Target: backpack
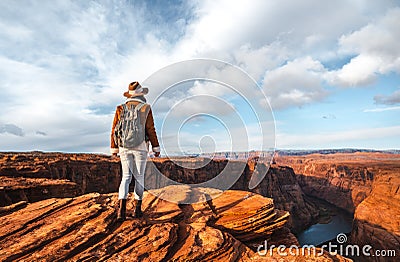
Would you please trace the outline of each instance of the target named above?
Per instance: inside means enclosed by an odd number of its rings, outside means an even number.
[[[114,139],[119,147],[129,148],[133,148],[138,146],[144,141],[145,137],[145,127],[141,118],[142,118],[140,112],[141,108],[145,105],[145,103],[141,103],[137,105],[131,104],[128,106],[126,103],[122,104],[123,109],[119,120],[115,127],[114,134]]]

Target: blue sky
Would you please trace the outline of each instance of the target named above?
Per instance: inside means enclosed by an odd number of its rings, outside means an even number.
[[[123,102],[122,94],[126,89],[129,82],[136,80],[144,82],[158,70],[171,64],[190,59],[207,58],[224,61],[242,69],[254,79],[269,100],[275,120],[276,147],[289,149],[350,148],[400,149],[400,44],[400,3],[394,0],[368,1],[356,0],[321,1],[317,0],[281,1],[80,1],[22,1],[2,0],[0,4],[0,136],[0,151],[29,150],[108,153],[110,127],[116,105]],[[161,141],[172,135],[167,129],[161,136],[163,117],[178,102],[192,114],[205,112],[210,115],[215,108],[217,118],[198,117],[186,122],[178,138],[182,151],[195,153],[200,141],[204,150],[228,150],[232,148],[228,138],[242,133],[233,123],[228,129],[215,119],[220,118],[228,123],[233,121],[229,113],[222,110],[217,100],[200,98],[187,106],[182,101],[185,96],[211,93],[239,112],[246,126],[250,149],[260,141],[255,122],[244,102],[221,86],[193,81],[190,85],[178,87],[154,114]],[[148,101],[152,104],[163,90],[157,85],[151,86]],[[188,112],[173,120],[179,125],[189,116]],[[169,149],[166,142],[163,150],[176,152],[176,148]]]

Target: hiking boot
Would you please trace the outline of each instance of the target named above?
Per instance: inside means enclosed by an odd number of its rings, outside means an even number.
[[[135,198],[134,202],[135,206],[135,210],[134,217],[137,218],[141,218],[143,215],[141,208],[142,202],[142,200],[136,200]]]
[[[119,202],[119,207],[117,217],[117,221],[122,222],[122,221],[126,220],[126,204],[127,200],[125,199],[120,199]]]

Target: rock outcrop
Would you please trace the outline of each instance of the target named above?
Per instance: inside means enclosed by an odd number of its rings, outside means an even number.
[[[355,211],[351,238],[351,242],[361,246],[368,245],[372,246],[372,250],[368,251],[372,254],[377,250],[384,250],[385,254],[388,254],[389,250],[394,251],[400,257],[400,171],[400,167],[394,168],[391,173],[377,177],[373,184],[372,191],[364,201],[358,205]],[[396,261],[392,252],[391,256],[381,257],[366,257],[364,261]]]
[[[0,217],[0,261],[170,261],[276,261],[282,257],[276,248],[264,255],[255,252],[254,246],[257,241],[267,240],[269,244],[284,244],[288,246],[297,242],[293,235],[285,231],[284,224],[288,217],[288,212],[275,210],[272,200],[253,193],[242,191],[227,191],[215,199],[210,200],[205,197],[220,193],[213,189],[202,188],[190,189],[186,186],[160,189],[158,198],[146,191],[143,204],[144,214],[143,219],[129,219],[122,223],[116,223],[117,195],[92,193],[73,198],[55,198],[29,204],[21,209]],[[288,251],[284,261],[349,261],[343,257],[331,255],[325,252],[316,255],[305,252],[293,256]],[[163,200],[163,194],[174,196],[176,203]],[[128,202],[128,210],[133,210],[132,195]],[[192,204],[180,204],[181,200],[186,203],[190,200],[199,202]]]
[[[293,233],[316,221],[319,209],[310,201],[308,196],[320,198],[355,214],[351,239],[351,243],[361,245],[367,243],[377,249],[394,249],[400,255],[399,240],[399,197],[400,193],[398,175],[400,171],[400,156],[395,154],[373,153],[361,153],[291,156],[278,156],[260,185],[251,191],[262,195],[274,199],[274,208],[290,212],[287,225]],[[55,197],[71,197],[93,192],[105,193],[116,192],[120,179],[120,160],[103,155],[47,153],[31,152],[33,153],[0,153],[0,208],[0,215],[8,214],[24,207],[27,203]],[[163,158],[153,160],[155,167],[168,177],[178,182],[194,184],[210,180],[220,173],[227,166],[227,160],[211,160],[203,158],[173,160]],[[232,189],[249,191],[248,184],[254,169],[254,162],[248,162],[244,167],[242,174]],[[235,237],[235,229],[213,224],[214,229]],[[146,176],[150,178],[150,183],[159,184],[156,177],[152,177],[152,171],[149,167]],[[274,231],[273,235],[286,235],[284,228]],[[245,246],[252,247],[253,244],[244,238]],[[261,162],[258,169],[262,173],[262,167],[266,168]],[[204,164],[203,168],[189,168]],[[179,165],[179,161],[185,164],[186,168]],[[185,206],[179,205],[180,213],[184,213],[181,208]],[[193,206],[186,207],[189,211]],[[237,164],[243,167],[243,162]],[[245,237],[247,232],[242,233]],[[259,244],[256,240],[255,245]]]
[[[279,164],[283,165],[287,165],[293,168],[297,176],[297,180],[304,193],[311,196],[326,200],[336,206],[346,210],[349,212],[354,213],[356,206],[359,204],[370,194],[374,178],[379,171],[376,168],[376,164],[385,159],[379,159],[379,154],[373,155],[369,155],[365,153],[356,153],[352,154],[334,154],[324,155],[318,154],[298,156],[283,156],[275,157],[275,161]]]
[[[0,206],[8,205],[23,200],[31,202],[53,197],[70,197],[94,192],[105,193],[117,192],[121,175],[119,159],[103,155],[87,154],[73,154],[31,152],[27,153],[0,153],[0,177],[4,177],[4,181],[13,179],[15,180],[28,179],[32,182],[36,179],[54,180],[54,191],[50,188],[36,190],[34,184],[29,188],[25,187],[17,188],[15,183],[11,186],[0,187]],[[293,170],[289,167],[273,165],[259,186],[251,190],[251,191],[274,199],[276,207],[291,213],[288,225],[293,232],[297,232],[314,223],[318,214],[318,208],[306,199],[297,181]],[[186,158],[176,159],[158,158],[151,161],[148,165],[146,172],[146,186],[162,187],[166,185],[156,179],[154,167],[165,176],[177,182],[195,184],[211,180],[227,167],[228,160],[212,160],[205,158]],[[247,163],[240,161],[231,161],[229,168],[241,170],[242,174],[232,188],[249,191],[249,183],[255,163],[251,161]],[[76,184],[75,188],[76,194],[71,196],[73,184],[66,184],[66,180]],[[265,172],[266,166],[262,163],[258,163],[260,172]],[[38,194],[45,191],[57,193],[53,195],[47,193]],[[131,183],[132,191],[135,183]],[[64,190],[59,188],[64,185]]]
[[[80,192],[78,185],[75,183],[65,179],[61,179],[53,180],[55,179],[37,178],[11,177],[1,177],[0,184],[0,206],[11,205],[20,201],[35,202],[46,198],[61,197],[61,198],[77,196]]]
[[[277,156],[275,162],[292,166],[296,173],[298,182],[306,194],[323,199],[354,214],[352,230],[350,242],[359,246],[369,245],[373,248],[371,253],[377,250],[392,250],[399,256],[400,250],[400,155],[396,154],[374,153],[356,153],[352,154],[305,155],[301,156]],[[397,261],[391,257],[382,257],[372,256],[362,258],[362,261]]]
[[[319,207],[317,206],[305,195],[297,181],[296,176],[292,168],[285,166],[271,165],[271,166],[267,174],[258,186],[250,191],[274,199],[275,206],[279,209],[288,211],[291,215],[289,222],[289,226],[294,233],[297,233],[311,225],[317,221],[319,214]],[[264,172],[265,165],[262,165],[262,168],[258,169],[262,172]],[[241,186],[237,188],[244,188]]]
[[[0,176],[16,178],[20,177],[36,179],[41,178],[56,180],[67,180],[76,183],[78,192],[80,194],[95,192],[104,193],[114,192],[119,185],[120,179],[120,165],[118,159],[113,159],[105,155],[87,154],[72,154],[54,153],[29,152],[25,153],[0,153]]]

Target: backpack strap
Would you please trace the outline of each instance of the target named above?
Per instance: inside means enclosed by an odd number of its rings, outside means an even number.
[[[136,119],[138,114],[138,113],[145,104],[146,103],[142,103],[137,105],[136,105],[134,109],[134,119]]]
[[[126,104],[124,103],[122,104],[121,105],[123,110],[122,110],[120,118],[122,119],[123,118],[125,113],[127,112],[128,108]]]
[[[141,108],[142,109],[146,104],[147,103],[143,103],[143,102],[135,106],[135,108],[133,110],[133,118],[136,119],[137,117],[137,115]],[[128,108],[128,105],[125,103],[123,103],[122,106],[123,109],[121,117],[122,118],[127,111],[131,109]]]
[[[135,110],[136,108],[138,112],[142,107],[146,105],[146,103],[141,103],[137,105],[136,104]]]

